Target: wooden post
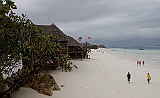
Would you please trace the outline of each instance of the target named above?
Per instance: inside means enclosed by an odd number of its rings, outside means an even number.
[[[81,40],[81,46],[82,51],[81,54],[82,52],[81,56],[82,54],[81,61],[83,58],[83,44]]]

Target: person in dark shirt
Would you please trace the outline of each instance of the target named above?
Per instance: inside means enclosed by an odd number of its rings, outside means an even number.
[[[131,76],[130,72],[128,72],[126,78],[127,76],[128,82],[129,84],[130,82]]]

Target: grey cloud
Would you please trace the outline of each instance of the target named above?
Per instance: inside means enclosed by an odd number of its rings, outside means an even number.
[[[159,24],[160,18],[160,1],[158,0],[45,0],[14,0],[18,6],[18,10],[15,12],[19,13],[17,14],[24,13],[36,24],[48,24],[55,23],[64,33],[73,37],[76,39],[80,36],[84,36],[84,42],[86,38],[87,40],[87,36],[91,36],[94,41],[101,39],[106,40],[116,41],[121,40],[126,40],[138,38],[159,38],[160,36],[160,22]]]

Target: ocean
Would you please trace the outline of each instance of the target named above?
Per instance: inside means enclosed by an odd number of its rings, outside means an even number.
[[[112,51],[117,51],[127,55],[128,55],[132,56],[131,55],[142,59],[143,61],[144,59],[147,61],[144,61],[150,64],[148,65],[153,65],[155,67],[160,67],[160,46],[150,46],[148,47],[116,47],[112,48],[111,47]]]

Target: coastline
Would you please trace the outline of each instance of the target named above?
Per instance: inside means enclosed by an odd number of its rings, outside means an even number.
[[[122,98],[149,98],[153,97],[158,98],[160,95],[159,90],[160,82],[159,67],[158,68],[151,66],[150,67],[148,62],[143,66],[137,66],[136,63],[136,59],[138,59],[134,56],[129,56],[116,51],[112,51],[108,48],[103,54],[102,51],[97,52],[97,50],[92,50],[91,55],[91,59],[76,60],[72,60],[73,64],[73,65],[77,65],[78,69],[74,69],[70,72],[62,72],[58,70],[56,71],[51,71],[50,73],[55,79],[58,85],[64,85],[64,87],[61,87],[61,91],[59,91],[53,92],[53,93],[52,97],[41,94],[36,91],[29,88],[22,88],[18,91],[16,93],[14,97],[15,98],[36,98],[34,97],[43,98],[117,98],[115,97]],[[147,84],[146,76],[148,72],[151,74],[152,79],[150,84]],[[130,85],[127,81],[126,75],[128,71],[132,74],[131,80]]]

